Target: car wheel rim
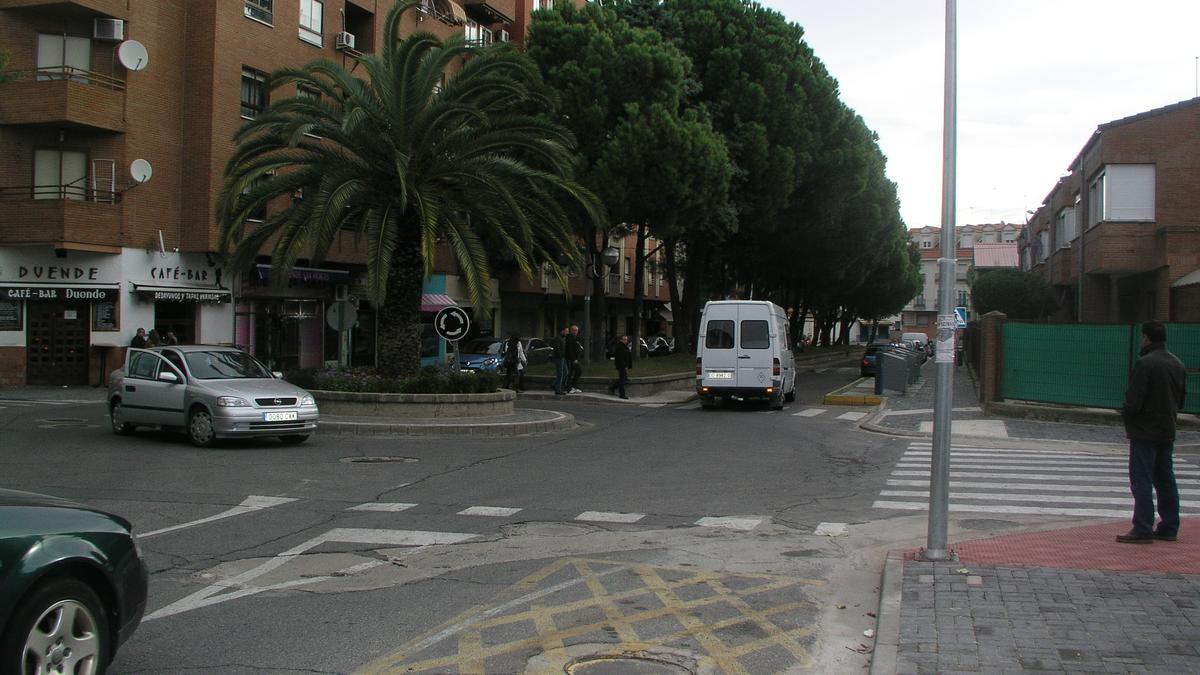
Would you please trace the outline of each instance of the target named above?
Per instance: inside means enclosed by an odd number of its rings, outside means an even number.
[[[123,430],[125,426],[121,418],[121,403],[113,403],[111,410],[111,423],[114,431],[119,432]]]
[[[193,439],[198,443],[204,444],[209,442],[212,438],[213,433],[211,417],[205,412],[196,412],[191,419],[190,430]]]
[[[74,600],[63,600],[46,609],[36,622],[27,637],[22,659],[22,673],[35,673],[56,672],[92,675],[98,671],[101,644],[95,619],[87,607]]]

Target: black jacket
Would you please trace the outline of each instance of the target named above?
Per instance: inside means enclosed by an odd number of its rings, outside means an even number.
[[[564,341],[562,335],[558,335],[551,338],[548,342],[552,349],[551,356],[551,360],[558,360],[562,358],[564,354]]]
[[[632,369],[632,354],[628,345],[622,342],[618,342],[615,347],[614,356],[614,365],[617,370]]]
[[[583,354],[583,346],[577,335],[569,334],[565,338],[565,355],[568,361],[574,362],[580,360]]]
[[[1158,442],[1170,442],[1176,438],[1176,412],[1182,408],[1185,397],[1185,372],[1182,362],[1167,350],[1164,343],[1152,343],[1143,349],[1130,377],[1124,404],[1121,411],[1128,438]]]

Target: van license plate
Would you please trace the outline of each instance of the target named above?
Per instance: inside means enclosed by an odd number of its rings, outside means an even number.
[[[711,379],[733,379],[733,372],[709,372],[707,376]]]
[[[281,421],[293,421],[297,420],[297,411],[289,411],[287,412],[269,412],[263,413],[264,421],[270,422]]]

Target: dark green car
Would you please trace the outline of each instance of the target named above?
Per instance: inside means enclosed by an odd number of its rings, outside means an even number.
[[[35,673],[102,674],[118,648],[131,635],[141,621],[147,597],[147,570],[128,521],[123,518],[58,498],[0,488],[0,673],[25,675]]]

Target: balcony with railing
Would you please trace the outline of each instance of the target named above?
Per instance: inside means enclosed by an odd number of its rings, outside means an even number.
[[[103,247],[117,247],[121,246],[120,207],[120,193],[113,189],[77,183],[62,185],[30,185],[14,187],[0,187],[0,244],[9,245],[47,244],[59,247],[69,244],[80,244]]]
[[[0,10],[15,9],[44,9],[49,12],[53,11],[59,16],[70,16],[80,18],[87,18],[99,15],[112,18],[128,18],[128,0],[0,0]]]
[[[469,16],[486,25],[505,24],[512,24],[515,16],[515,0],[463,0],[463,5]]]
[[[9,81],[0,85],[0,125],[48,125],[115,132],[125,132],[124,110],[125,84],[122,80],[105,75],[68,66],[56,66],[8,72]]]

